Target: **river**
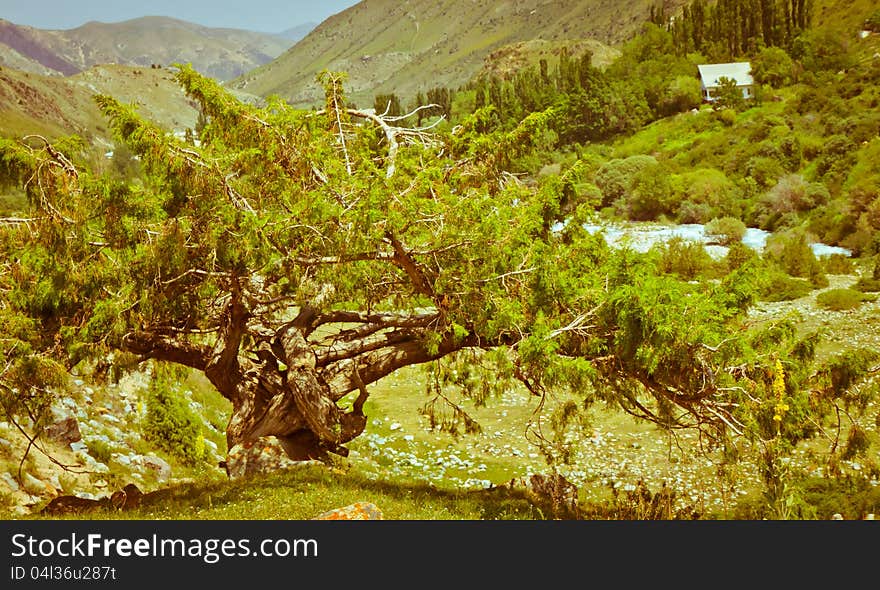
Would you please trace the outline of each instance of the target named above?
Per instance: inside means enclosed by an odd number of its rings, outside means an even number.
[[[701,224],[666,225],[657,223],[632,223],[600,224],[585,224],[585,229],[591,233],[603,231],[607,243],[614,248],[626,243],[636,251],[646,252],[655,244],[676,237],[704,244],[708,253],[714,258],[719,259],[725,257],[729,248],[714,243],[711,237],[706,234],[705,226]],[[757,228],[748,228],[742,240],[745,245],[759,252],[762,251],[771,233]],[[835,254],[851,256],[851,250],[821,243],[814,243],[810,246],[817,257],[829,256]],[[559,230],[563,225],[558,224],[554,229]]]

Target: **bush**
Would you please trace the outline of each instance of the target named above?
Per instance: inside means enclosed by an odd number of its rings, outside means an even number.
[[[200,421],[185,402],[175,393],[170,384],[157,379],[150,386],[147,396],[147,410],[143,427],[146,439],[162,449],[190,463],[198,462],[204,458],[205,448]]]
[[[765,258],[775,263],[788,274],[794,277],[808,278],[814,287],[822,287],[827,286],[828,282],[821,265],[812,250],[803,232],[787,232],[773,235],[768,239],[764,254]]]
[[[822,267],[825,273],[832,274],[846,275],[851,274],[855,271],[855,264],[850,258],[842,254],[833,254],[821,260]]]
[[[614,159],[601,166],[595,176],[595,184],[603,191],[603,206],[607,206],[620,199],[628,196],[631,184],[638,173],[648,167],[657,166],[657,161],[654,157],[645,155],[637,155],[622,159]]]
[[[812,292],[813,288],[809,281],[803,279],[793,278],[780,272],[775,272],[771,274],[767,283],[761,290],[759,297],[760,300],[768,302],[788,301],[800,298],[805,296]]]
[[[868,278],[861,278],[852,288],[863,293],[867,293],[880,292],[880,279]]]
[[[114,448],[110,443],[103,440],[95,438],[88,441],[86,443],[88,454],[96,460],[102,463],[106,464],[110,462],[112,453],[114,452]]]
[[[658,266],[659,271],[668,274],[674,274],[685,280],[692,280],[700,276],[714,271],[718,265],[706,251],[702,244],[676,237],[654,247],[653,250],[659,253]]]
[[[706,225],[706,233],[718,241],[721,245],[728,246],[734,243],[740,242],[745,235],[746,231],[746,227],[744,223],[736,218],[727,217],[713,219],[710,223]]]
[[[794,69],[794,64],[788,54],[783,49],[776,47],[767,47],[760,52],[752,61],[753,78],[760,84],[768,84],[774,88],[778,88],[789,85],[792,81]]]
[[[819,294],[817,298],[817,304],[824,309],[834,311],[842,311],[856,308],[865,300],[866,296],[862,293],[853,289],[845,288],[832,289]]]
[[[728,253],[724,260],[729,273],[750,262],[755,263],[759,263],[759,256],[755,250],[747,246],[741,242],[735,242],[729,246]]]

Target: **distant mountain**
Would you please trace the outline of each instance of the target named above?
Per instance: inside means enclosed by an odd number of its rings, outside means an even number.
[[[277,36],[292,42],[295,43],[307,36],[308,34],[318,26],[318,23],[308,22],[291,28],[276,34]]]
[[[375,93],[394,92],[404,96],[439,85],[456,86],[465,82],[483,67],[485,57],[504,46],[539,39],[550,42],[590,39],[607,44],[617,44],[631,37],[648,18],[650,7],[656,0],[500,0],[364,0],[354,6],[329,18],[276,60],[231,82],[232,86],[260,96],[278,94],[299,105],[310,105],[320,102],[322,91],[315,81],[316,74],[324,69],[348,72],[348,93],[357,103],[371,103]],[[681,6],[686,0],[668,0],[671,7]]]
[[[274,35],[234,29],[212,28],[165,17],[150,16],[117,23],[90,22],[78,28],[67,30],[45,30],[19,25],[0,19],[0,62],[17,68],[40,73],[47,71],[70,76],[98,64],[113,64],[147,66],[154,64],[191,63],[197,71],[220,80],[229,80],[269,62],[290,47],[291,42]]]

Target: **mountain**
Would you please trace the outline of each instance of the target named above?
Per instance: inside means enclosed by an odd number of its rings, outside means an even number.
[[[372,103],[373,94],[392,91],[406,97],[435,86],[459,86],[482,68],[487,55],[507,45],[538,39],[555,42],[572,39],[592,39],[607,44],[616,44],[628,39],[647,19],[653,0],[514,0],[365,0],[327,19],[275,61],[250,72],[229,84],[257,95],[278,94],[299,105],[310,105],[321,101],[322,91],[314,78],[323,69],[348,72],[348,93],[357,103]],[[672,5],[680,6],[685,0],[671,0]]]
[[[149,66],[153,64],[191,63],[197,71],[220,80],[229,80],[268,62],[282,54],[292,42],[270,34],[223,28],[212,28],[165,17],[149,16],[117,23],[90,22],[71,30],[45,30],[19,25],[0,19],[0,62],[12,67],[40,73],[46,70],[70,76],[96,65],[112,63],[126,65]]]
[[[299,41],[305,37],[318,26],[318,23],[308,22],[291,28],[276,34],[276,36],[295,43]]]
[[[187,128],[194,128],[198,117],[197,110],[167,69],[135,66],[105,65],[94,67],[70,77],[46,76],[0,66],[0,136],[19,137],[30,134],[41,134],[49,138],[76,133],[92,145],[109,146],[113,143],[105,118],[98,109],[93,99],[94,94],[109,94],[126,103],[137,103],[141,115],[170,131],[181,132]]]

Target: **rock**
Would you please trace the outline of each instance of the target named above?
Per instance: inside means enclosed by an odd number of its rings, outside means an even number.
[[[44,482],[30,474],[25,472],[22,477],[22,488],[29,493],[36,496],[46,495],[48,493],[54,493],[50,486]]]
[[[6,439],[0,438],[0,452],[6,454],[10,454],[13,448],[12,443]]]
[[[835,513],[832,517],[832,520],[844,520],[843,516],[839,513]]]
[[[42,514],[53,515],[77,514],[103,508],[109,508],[111,504],[108,498],[85,498],[77,496],[59,496],[48,503],[41,511]]]
[[[15,492],[19,490],[19,484],[10,473],[3,471],[5,472],[0,473],[0,479],[3,483],[9,487],[12,492]]]
[[[402,428],[402,426],[400,423],[394,422],[389,427],[391,431],[396,431]]]
[[[283,469],[297,467],[307,464],[321,464],[316,461],[296,461],[290,458],[285,450],[282,442],[277,437],[269,436],[236,445],[230,450],[223,465],[226,469],[228,476],[233,479],[257,473],[268,473]]]
[[[171,476],[172,471],[170,465],[162,459],[153,455],[147,455],[145,456],[137,456],[132,459],[132,463],[154,472],[156,478],[160,481],[167,481]]]
[[[72,415],[55,422],[44,429],[43,433],[48,439],[67,445],[80,441],[82,436],[77,418]]]
[[[332,510],[322,513],[312,520],[384,520],[382,512],[375,504],[366,502],[357,502],[353,504],[345,507]]]

